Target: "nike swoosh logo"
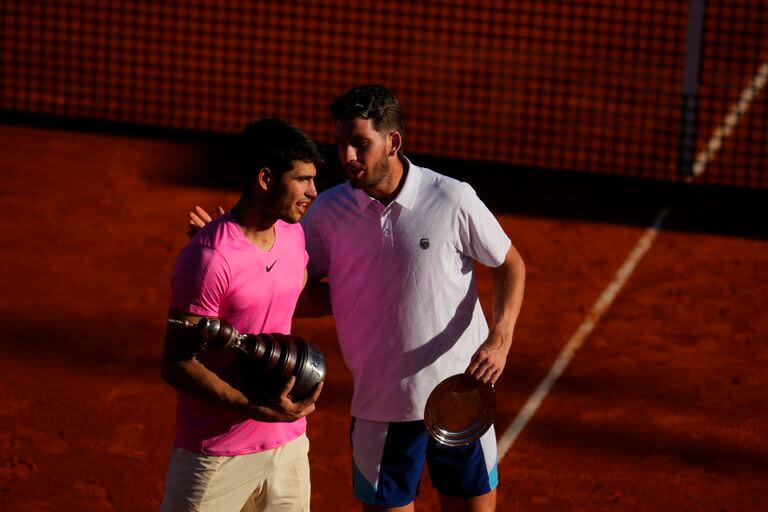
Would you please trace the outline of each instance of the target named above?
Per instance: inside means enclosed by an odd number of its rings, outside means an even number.
[[[273,268],[276,263],[276,259],[271,265],[265,267],[266,271],[266,272],[270,272],[272,268]]]

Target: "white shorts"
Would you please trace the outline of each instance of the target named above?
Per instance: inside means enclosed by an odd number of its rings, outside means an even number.
[[[170,457],[161,512],[259,512],[263,511],[308,512],[310,508],[310,481],[308,455],[309,443],[307,436],[303,434],[293,441],[272,450],[237,456],[216,456],[204,455],[175,447]]]

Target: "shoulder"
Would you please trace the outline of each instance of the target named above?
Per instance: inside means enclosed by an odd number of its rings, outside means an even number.
[[[224,250],[228,247],[235,245],[238,239],[236,230],[240,227],[231,219],[231,214],[228,212],[213,220],[206,225],[193,237],[192,241],[202,248],[206,248],[216,250]]]
[[[345,182],[320,193],[313,202],[305,216],[302,218],[301,223],[305,230],[310,230],[320,225],[330,222],[349,211],[349,206],[355,202],[354,194],[352,188]]]
[[[430,197],[453,204],[458,205],[462,202],[463,197],[468,193],[473,194],[474,190],[469,184],[427,168],[418,166],[412,164],[413,168],[412,170],[419,173],[420,181],[419,194],[420,198],[425,198]]]
[[[289,223],[282,220],[278,220],[275,225],[275,228],[278,235],[290,243],[295,243],[301,245],[303,248],[304,242],[304,229],[300,223]]]
[[[213,220],[203,227],[188,243],[177,258],[177,263],[182,262],[188,266],[196,262],[209,264],[216,259],[226,263],[226,252],[237,244],[237,239],[233,230],[236,226],[228,213]]]
[[[312,207],[318,206],[319,208],[328,207],[334,204],[348,201],[354,199],[352,189],[348,183],[344,182],[320,193],[313,203]]]

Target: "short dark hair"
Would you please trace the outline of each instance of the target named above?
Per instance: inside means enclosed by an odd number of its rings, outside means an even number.
[[[245,193],[249,191],[253,179],[262,168],[267,167],[275,176],[280,177],[286,172],[292,169],[292,162],[297,161],[313,163],[318,167],[322,165],[323,161],[322,155],[316,143],[306,134],[288,122],[275,118],[265,118],[248,123],[240,135],[239,144],[239,150],[241,177]]]
[[[399,102],[393,93],[384,86],[379,84],[370,84],[354,87],[333,101],[330,107],[331,112],[335,120],[348,120],[359,118],[372,120],[374,129],[380,131],[396,130],[404,136],[404,116]]]

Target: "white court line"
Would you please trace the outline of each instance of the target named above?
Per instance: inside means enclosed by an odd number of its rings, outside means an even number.
[[[752,102],[768,81],[768,60],[760,66],[756,75],[750,83],[742,92],[739,99],[730,111],[725,117],[721,125],[715,130],[706,147],[698,156],[693,166],[693,176],[697,177],[701,175],[710,161],[711,161],[722,146],[724,140],[729,137],[737,124],[740,118],[749,108]]]
[[[539,385],[520,411],[510,426],[498,440],[498,459],[502,459],[536,411],[557,380],[571,361],[575,353],[591,333],[602,316],[611,305],[616,297],[653,243],[664,220],[669,212],[669,208],[663,208],[659,213],[652,224],[640,238],[626,260],[616,273],[615,277],[598,298],[582,323],[577,329],[558,356],[548,374]]]

